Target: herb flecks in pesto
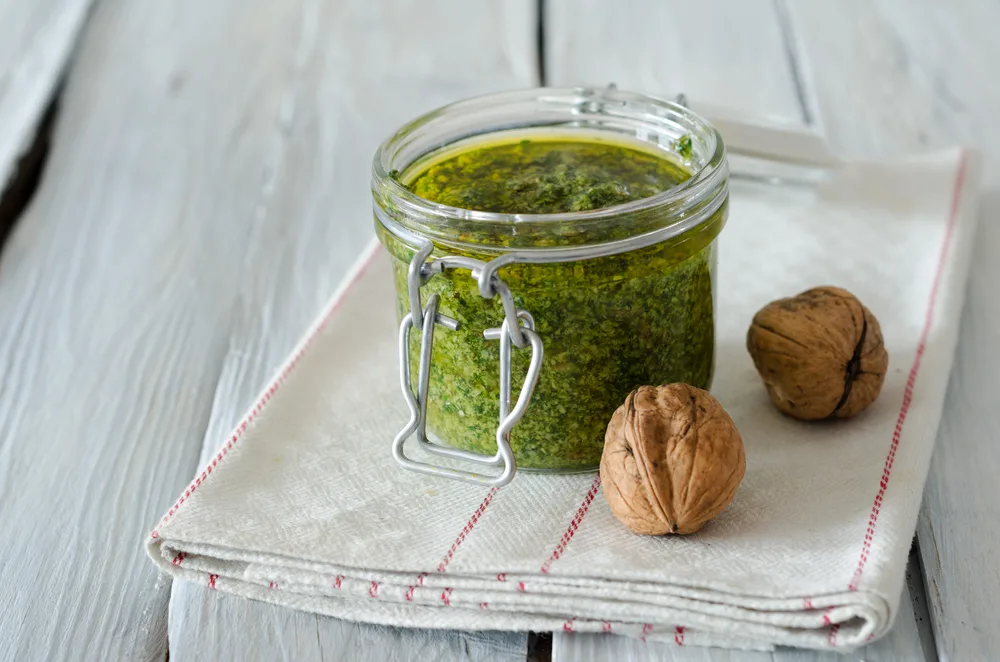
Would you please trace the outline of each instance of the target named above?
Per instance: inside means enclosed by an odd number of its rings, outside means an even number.
[[[512,214],[536,214],[583,211],[603,208],[651,196],[670,188],[687,177],[687,173],[672,162],[652,154],[612,143],[569,141],[544,141],[522,140],[518,142],[479,147],[433,164],[410,182],[409,189],[421,197],[450,206],[473,210]]]
[[[687,160],[691,158],[693,150],[693,141],[691,136],[687,134],[677,139],[674,144],[674,149],[683,159]]]
[[[510,265],[498,273],[511,290],[517,306],[531,312],[546,349],[539,381],[525,416],[511,432],[511,443],[519,468],[571,471],[592,469],[599,464],[608,420],[630,391],[641,385],[685,382],[705,389],[710,385],[714,364],[714,292],[715,238],[726,217],[725,204],[710,219],[692,230],[653,246],[618,255],[570,262]],[[497,212],[520,213],[595,208],[657,192],[684,180],[688,174],[674,162],[614,144],[579,141],[516,141],[471,149],[402,176],[412,191],[435,202]],[[500,302],[482,298],[469,273],[458,270],[431,277],[421,291],[424,303],[431,294],[440,294],[440,312],[461,322],[459,331],[435,330],[427,410],[430,431],[450,445],[489,455],[496,451],[494,438],[499,419],[499,343],[482,338],[483,329],[499,327],[504,317]],[[377,224],[379,235],[392,255],[399,318],[409,311],[406,278],[408,263],[415,250]],[[441,245],[434,254],[459,253],[487,261],[498,254],[494,251],[476,252],[476,245],[510,245],[515,235],[485,236],[471,229],[466,235],[467,249]],[[512,392],[516,399],[529,363],[529,350],[512,350]],[[640,218],[631,213],[618,218],[618,238],[632,234]],[[553,225],[550,235],[531,235],[541,245],[558,242],[568,228]],[[411,365],[417,365],[420,333],[411,336]]]

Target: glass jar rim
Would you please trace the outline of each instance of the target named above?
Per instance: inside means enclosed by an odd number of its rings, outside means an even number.
[[[447,104],[424,114],[404,125],[380,145],[373,159],[372,188],[377,208],[381,199],[390,199],[405,218],[418,218],[432,226],[447,226],[451,223],[472,222],[496,229],[513,229],[526,224],[582,223],[597,222],[648,210],[671,207],[689,208],[713,194],[729,178],[725,144],[717,129],[705,119],[677,101],[609,87],[537,87],[480,95]],[[579,129],[628,135],[631,128],[633,137],[655,135],[658,139],[675,132],[691,136],[697,160],[689,177],[677,185],[651,196],[592,210],[536,214],[513,214],[464,209],[428,200],[410,191],[396,176],[425,156],[462,140],[504,131],[530,128]],[[676,230],[666,236],[676,236],[697,225],[711,214],[715,207],[693,217],[681,215],[669,226]],[[416,138],[423,138],[428,144],[408,158],[400,157]],[[646,139],[649,143],[669,153],[661,142]],[[469,125],[462,129],[463,119]]]

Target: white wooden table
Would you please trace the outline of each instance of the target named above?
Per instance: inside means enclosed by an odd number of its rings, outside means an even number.
[[[166,3],[113,0],[0,0],[0,186],[11,180],[54,94],[61,89],[52,146],[40,185],[0,257],[0,660],[163,660],[173,660],[526,659],[528,633],[444,633],[357,625],[234,598],[159,577],[140,549],[143,536],[296,340],[370,233],[369,162],[379,140],[420,111],[469,95],[513,87],[611,82],[636,90],[689,97],[815,127],[845,156],[885,155],[963,141],[986,152],[988,187],[998,185],[1000,93],[1000,5],[994,1],[868,0],[799,3],[765,0],[509,0],[489,4],[454,0],[175,0]],[[1000,196],[988,190],[970,279],[959,347],[917,534],[919,553],[910,562],[909,600],[891,634],[849,658],[871,660],[1000,660],[994,596],[1000,591],[999,444],[1000,298],[997,294]],[[772,655],[661,646],[609,637],[558,634],[531,655],[559,660],[835,660],[835,654],[780,651]]]

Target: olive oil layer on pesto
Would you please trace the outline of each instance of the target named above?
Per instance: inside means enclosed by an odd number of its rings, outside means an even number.
[[[591,469],[600,463],[607,422],[629,392],[640,385],[684,382],[708,389],[714,366],[714,288],[715,238],[727,211],[724,205],[711,220],[683,235],[651,247],[604,258],[549,264],[514,265],[499,272],[519,306],[532,314],[545,348],[539,382],[526,414],[511,433],[511,443],[519,468],[567,471]],[[433,165],[407,180],[409,189],[421,196],[451,206],[505,213],[546,213],[600,208],[655,194],[684,180],[688,173],[669,160],[614,144],[593,142],[522,141],[473,149]],[[435,332],[427,410],[429,428],[446,444],[486,454],[496,452],[495,433],[499,420],[499,342],[483,339],[483,329],[500,326],[504,316],[499,301],[483,299],[468,272],[456,271],[430,278],[421,295],[440,294],[440,311],[460,321],[458,332],[439,327]],[[406,280],[407,265],[415,247],[404,245],[379,225],[379,236],[392,253],[400,319],[409,309]],[[528,366],[531,351],[513,349],[512,398],[516,399]],[[417,366],[419,333],[411,339],[411,362]],[[630,235],[629,217],[621,218],[621,237]],[[471,251],[464,253],[484,260],[496,255]],[[502,237],[479,237],[494,246]]]
[[[509,214],[538,214],[594,210],[647,197],[671,188],[689,175],[684,170],[662,158],[612,143],[525,140],[515,143],[487,146],[462,153],[432,166],[417,176],[409,185],[410,190],[425,199],[459,208]]]

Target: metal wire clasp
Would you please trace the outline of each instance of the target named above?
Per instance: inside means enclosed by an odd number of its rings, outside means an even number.
[[[410,420],[393,440],[393,456],[400,465],[409,470],[480,484],[499,487],[510,482],[516,471],[516,463],[509,441],[511,429],[524,415],[537,382],[543,357],[543,344],[534,327],[534,320],[527,311],[516,308],[510,290],[497,275],[497,269],[510,261],[488,263],[465,257],[448,255],[429,261],[433,245],[429,240],[413,257],[408,269],[408,291],[411,309],[401,322],[399,336],[400,384],[410,412]],[[497,454],[489,456],[444,446],[429,441],[426,436],[426,413],[434,331],[438,325],[454,331],[459,329],[459,321],[438,312],[439,296],[434,293],[428,300],[426,307],[421,306],[419,289],[433,276],[449,269],[468,269],[478,283],[480,294],[485,298],[499,297],[506,315],[500,328],[485,329],[484,336],[487,340],[500,340],[500,421],[496,432]],[[404,454],[404,443],[414,434],[419,445],[429,453],[490,467],[502,467],[500,474],[490,475],[414,460]],[[514,407],[510,408],[511,386],[511,345],[519,348],[530,347],[531,355],[528,371]],[[422,332],[416,393],[412,391],[409,339],[412,328]]]

